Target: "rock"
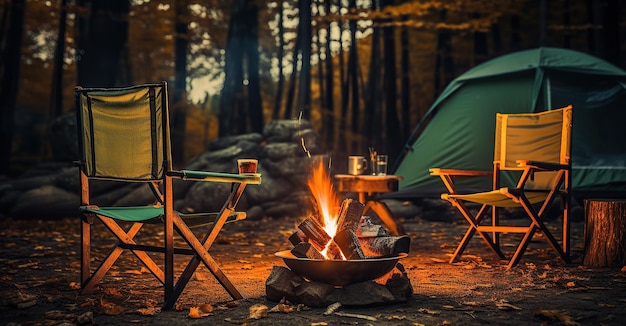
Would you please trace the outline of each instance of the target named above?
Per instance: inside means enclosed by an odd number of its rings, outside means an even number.
[[[209,143],[208,147],[209,151],[217,150],[229,147],[237,144],[242,141],[244,141],[258,144],[263,141],[263,135],[256,133],[251,133],[249,134],[235,135],[231,136],[221,137],[214,140]]]
[[[269,301],[279,301],[286,297],[289,300],[295,299],[294,289],[306,281],[303,278],[294,273],[288,268],[281,266],[274,266],[271,271],[266,281],[266,295]]]
[[[72,113],[64,114],[54,119],[50,127],[51,137],[54,141],[50,142],[52,150],[52,155],[55,161],[73,162],[79,159],[78,150],[76,115]]]
[[[267,142],[271,143],[274,142],[292,142],[293,138],[293,134],[299,131],[312,128],[310,122],[306,120],[274,120],[269,122],[264,126],[263,133]]]
[[[267,158],[273,161],[279,161],[286,157],[297,156],[305,156],[306,154],[300,145],[293,143],[271,143],[263,147],[263,157]]]
[[[328,305],[339,301],[344,306],[364,306],[378,304],[392,303],[396,302],[395,298],[391,292],[384,286],[372,281],[368,281],[349,285],[343,287],[334,289],[334,291],[325,298],[323,305]]]
[[[9,216],[16,218],[29,218],[56,219],[77,216],[80,199],[78,195],[59,188],[52,185],[44,185],[44,186],[30,190],[20,195],[17,199],[15,204],[11,210]]]

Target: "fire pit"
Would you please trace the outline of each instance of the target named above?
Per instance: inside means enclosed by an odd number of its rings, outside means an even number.
[[[311,306],[318,306],[338,302],[348,305],[364,305],[389,303],[406,301],[412,294],[412,288],[405,269],[398,261],[408,255],[411,239],[406,235],[390,235],[382,225],[378,224],[369,216],[363,216],[365,205],[357,200],[347,198],[342,201],[337,197],[324,167],[320,165],[313,173],[309,186],[318,208],[297,225],[295,230],[289,237],[289,241],[294,247],[290,250],[279,251],[275,255],[281,258],[287,267],[275,266],[266,282],[266,293],[269,300],[281,300],[281,298]]]
[[[336,286],[342,286],[376,279],[391,271],[395,267],[398,260],[407,256],[407,253],[399,253],[398,255],[390,257],[380,257],[354,260],[339,260],[319,259],[301,258],[294,256],[289,249],[275,253],[276,256],[282,258],[286,265],[295,273],[312,281],[321,282]]]

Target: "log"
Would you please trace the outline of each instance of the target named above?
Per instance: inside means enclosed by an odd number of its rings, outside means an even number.
[[[401,253],[409,253],[410,245],[410,237],[406,236],[383,236],[379,237],[363,237],[359,238],[362,250],[366,257],[373,257],[396,256]]]
[[[307,242],[302,242],[298,244],[291,250],[291,253],[295,256],[299,258],[320,259],[325,259],[325,257],[309,243]]]
[[[292,245],[296,246],[297,245],[300,243],[305,242],[309,241],[308,240],[307,236],[300,230],[298,230],[295,232],[288,238]]]
[[[365,257],[357,236],[353,231],[348,229],[344,229],[339,232],[335,235],[334,240],[341,250],[344,256],[347,260],[364,259]]]
[[[360,224],[357,230],[356,235],[359,237],[373,237],[386,236],[390,234],[385,230],[384,226],[377,224],[373,224],[369,216],[362,216]]]
[[[585,228],[584,237],[585,241],[583,259],[583,265],[590,267],[620,267],[626,265],[626,199],[591,199],[585,201]]]
[[[348,198],[343,201],[341,206],[337,223],[337,231],[345,230],[349,230],[355,233],[360,223],[364,206],[363,204],[355,200]]]
[[[327,243],[331,240],[331,238],[319,223],[309,216],[298,225],[298,229],[302,231],[306,236],[311,244],[313,244],[318,251],[322,251],[325,247]]]
[[[315,221],[311,216],[303,221],[298,225],[298,229],[302,231],[306,236],[308,240],[319,252],[323,254],[325,249],[327,259],[342,259],[342,254],[340,249],[337,245],[319,223]]]

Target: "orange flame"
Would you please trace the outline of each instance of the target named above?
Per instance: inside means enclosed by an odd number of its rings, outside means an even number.
[[[338,215],[337,208],[340,207],[341,202],[334,189],[333,185],[322,160],[320,160],[317,166],[313,167],[313,172],[311,178],[306,182],[313,195],[318,213],[319,213],[318,217],[324,229],[331,238],[336,234],[337,230]]]

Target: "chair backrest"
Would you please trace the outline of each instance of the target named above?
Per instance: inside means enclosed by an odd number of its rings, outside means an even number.
[[[536,113],[510,114],[497,114],[496,119],[494,162],[501,170],[521,170],[516,161],[521,160],[538,161],[559,164],[570,164],[572,113],[572,105],[554,110]],[[537,173],[527,185],[527,188],[544,189],[550,189],[556,173]]]
[[[75,87],[75,93],[80,157],[87,176],[93,178],[133,181],[150,181],[162,179],[165,172],[171,169],[167,82],[162,82],[157,84],[147,84],[121,88],[87,88]]]

